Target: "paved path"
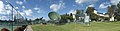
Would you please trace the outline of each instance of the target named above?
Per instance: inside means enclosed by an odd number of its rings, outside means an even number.
[[[31,27],[31,25],[28,25],[26,29],[23,31],[33,31]]]

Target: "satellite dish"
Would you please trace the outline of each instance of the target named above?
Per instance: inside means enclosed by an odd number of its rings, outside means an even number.
[[[61,17],[58,13],[54,12],[50,12],[48,15],[51,20],[60,20],[61,18]]]

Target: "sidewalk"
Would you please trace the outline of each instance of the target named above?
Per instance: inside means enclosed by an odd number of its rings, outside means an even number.
[[[28,25],[26,29],[23,31],[33,31],[31,27],[31,25]]]

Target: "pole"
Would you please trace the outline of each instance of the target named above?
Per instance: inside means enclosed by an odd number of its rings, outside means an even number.
[[[23,17],[21,18],[25,18],[20,14],[21,13],[17,11],[13,5],[9,2],[5,0],[12,8],[12,31],[13,31],[14,21],[14,16],[13,12],[14,14],[13,10],[14,10],[21,16]]]
[[[13,10],[13,6],[12,8],[12,17],[11,15],[12,19],[12,31],[13,31],[13,23],[14,19]],[[10,5],[11,5],[11,4],[10,3]]]
[[[13,20],[14,22],[13,15],[13,6],[12,9],[12,31],[13,31]]]

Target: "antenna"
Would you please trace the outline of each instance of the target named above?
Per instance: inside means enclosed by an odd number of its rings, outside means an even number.
[[[61,16],[56,12],[49,12],[48,17],[52,20],[60,20],[61,18]]]

